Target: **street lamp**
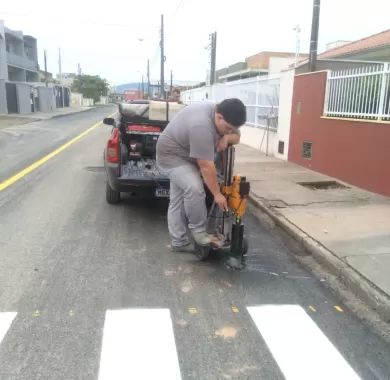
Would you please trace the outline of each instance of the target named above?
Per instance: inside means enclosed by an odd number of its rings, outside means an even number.
[[[293,29],[296,33],[296,46],[295,57],[294,68],[295,66],[296,68],[299,57],[300,49],[300,37],[299,35],[301,31],[300,25],[298,23]]]

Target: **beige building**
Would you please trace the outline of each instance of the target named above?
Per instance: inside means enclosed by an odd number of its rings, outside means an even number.
[[[285,69],[286,69],[295,63],[295,53],[287,52],[278,52],[264,51],[251,56],[247,57],[244,62],[238,62],[225,68],[216,71],[217,82],[224,82],[253,77],[261,75],[266,75],[280,72]],[[303,59],[308,58],[308,54],[300,54],[299,59]]]
[[[74,73],[62,73],[62,79],[58,73],[56,76],[57,81],[61,83],[63,85],[67,87],[72,87],[74,81],[77,75]]]

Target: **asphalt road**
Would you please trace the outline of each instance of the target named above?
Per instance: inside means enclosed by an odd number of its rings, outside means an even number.
[[[300,266],[280,237],[263,229],[254,216],[246,216],[246,225],[250,246],[246,268],[241,271],[228,270],[220,256],[201,263],[191,254],[174,254],[170,252],[166,224],[166,202],[126,198],[118,206],[105,203],[105,174],[103,170],[102,151],[111,127],[102,125],[0,193],[0,379],[177,379],[390,379],[390,345],[356,317],[328,288],[324,282]],[[105,107],[79,114],[0,130],[0,183],[113,112],[115,108]]]

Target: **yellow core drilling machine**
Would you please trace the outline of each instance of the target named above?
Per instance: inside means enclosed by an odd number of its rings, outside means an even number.
[[[222,170],[221,193],[226,197],[229,211],[224,212],[220,211],[218,206],[214,203],[211,206],[208,213],[208,232],[216,237],[209,246],[202,246],[196,245],[196,252],[199,259],[204,260],[208,257],[211,251],[220,251],[227,256],[229,265],[236,268],[242,266],[244,256],[247,252],[248,248],[248,242],[244,235],[244,229],[243,216],[245,215],[250,188],[250,184],[245,177],[237,175],[233,175],[235,150],[233,146],[229,146],[227,150],[221,154],[220,158],[221,162]]]

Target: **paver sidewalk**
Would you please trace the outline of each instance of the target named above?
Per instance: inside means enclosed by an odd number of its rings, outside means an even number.
[[[236,149],[235,172],[246,175],[251,184],[251,198],[262,210],[272,217],[274,221],[302,243],[309,252],[319,261],[324,264],[356,293],[361,298],[379,311],[386,319],[390,319],[390,198],[369,192],[289,162],[266,156],[257,150],[241,144]],[[298,183],[307,182],[329,181],[334,180],[348,187],[317,190],[303,186]]]

